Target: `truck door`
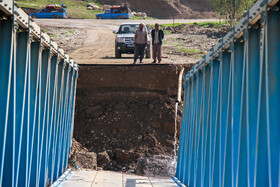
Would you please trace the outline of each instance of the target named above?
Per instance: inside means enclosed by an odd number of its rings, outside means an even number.
[[[50,14],[47,10],[43,10],[42,16],[44,17],[42,18],[49,18],[49,14]]]
[[[114,8],[116,9],[111,9],[112,15],[113,20],[114,19],[118,18],[118,16],[122,15],[122,13],[120,9],[118,8]]]
[[[46,12],[46,17],[51,18],[52,18],[55,13],[56,12],[50,11],[52,12]]]
[[[43,18],[44,14],[43,16],[43,10],[40,10],[37,14],[36,12],[36,17],[39,18]]]
[[[106,10],[104,14],[103,13],[103,18],[106,19],[111,19],[111,11],[110,10]]]
[[[47,10],[44,9],[42,13],[42,17],[45,18],[49,17],[48,16],[48,14]]]
[[[111,18],[114,19],[116,18],[117,12],[116,14],[116,9],[111,9]]]

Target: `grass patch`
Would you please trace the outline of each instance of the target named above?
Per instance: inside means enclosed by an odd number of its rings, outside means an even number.
[[[196,54],[200,53],[200,51],[196,49],[189,49],[185,47],[181,47],[175,51],[177,51],[177,52],[189,54],[193,55]]]
[[[104,12],[101,10],[87,10],[87,4],[90,3],[94,3],[99,6],[101,6],[100,4],[95,1],[97,0],[87,0],[87,2],[83,1],[69,0],[17,0],[16,2],[22,7],[39,9],[46,8],[44,7],[48,4],[63,4],[67,6],[67,11],[69,16],[73,18],[93,19],[97,18],[96,17],[95,15]]]
[[[187,23],[173,23],[175,24],[171,23],[169,24],[160,24],[160,26],[165,27],[177,27],[181,25],[185,25]]]
[[[194,55],[193,58],[202,58],[204,56],[202,55]]]
[[[56,34],[51,33],[48,35],[52,38],[57,38],[59,36]]]
[[[224,21],[219,22],[219,21],[215,22],[201,22],[195,23],[197,22],[191,23],[188,24],[191,25],[198,25],[202,27],[213,27],[218,28],[223,27],[223,26],[228,24],[228,22]]]
[[[152,24],[147,24],[147,27],[154,29],[155,27],[155,25],[154,24],[150,25]]]
[[[169,38],[165,38],[163,41],[164,44],[174,44],[173,41],[177,39],[173,37],[167,37]]]
[[[45,32],[51,31],[47,28],[40,28]]]
[[[171,45],[179,47],[183,47],[184,45],[180,43],[174,43]]]
[[[225,21],[220,21],[222,22],[216,21],[218,22],[211,21],[213,22],[201,22],[185,23],[176,23],[172,24],[174,23],[166,24],[161,24],[162,27],[177,27],[183,25],[197,25],[203,27],[214,27],[218,28],[223,27],[223,26],[229,24]]]
[[[170,31],[166,30],[164,26],[163,28],[161,28],[163,31],[165,35],[169,35],[170,33]],[[153,29],[155,28],[155,25],[147,24],[147,27]]]
[[[74,34],[76,32],[72,30],[69,30],[62,33],[63,34]]]
[[[144,20],[144,18],[140,16],[132,16],[132,19],[135,20]],[[151,17],[146,17],[145,20],[151,20],[156,19]]]
[[[163,29],[163,31],[165,35],[169,35],[170,33],[170,31]]]

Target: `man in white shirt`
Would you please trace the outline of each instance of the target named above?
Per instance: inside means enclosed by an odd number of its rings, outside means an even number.
[[[135,51],[134,56],[134,65],[140,55],[140,63],[143,63],[143,60],[145,52],[145,48],[147,47],[148,39],[146,30],[144,30],[143,26],[142,22],[139,26],[139,28],[136,32],[134,38]]]

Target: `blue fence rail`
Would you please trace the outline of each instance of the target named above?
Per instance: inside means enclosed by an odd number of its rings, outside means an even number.
[[[210,187],[229,186],[250,186],[273,187],[280,186],[280,164],[279,159],[280,141],[280,16],[278,0],[269,0],[257,2],[230,31],[186,76],[185,85],[184,108],[180,139],[176,177],[187,186],[192,187],[197,186]]]
[[[37,24],[30,18],[11,0],[0,0],[0,187],[29,186],[45,186],[53,182],[64,172],[67,167],[67,162],[72,140],[73,125],[76,83],[78,74],[78,66],[63,50],[59,48],[55,42],[51,41],[49,36],[43,32]]]

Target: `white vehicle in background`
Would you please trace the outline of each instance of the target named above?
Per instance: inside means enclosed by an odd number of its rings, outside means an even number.
[[[121,58],[121,56],[123,53],[128,54],[134,54],[134,47],[135,49],[134,42],[134,36],[136,31],[139,27],[140,23],[124,23],[121,25],[120,26],[118,31],[113,31],[114,34],[118,34],[116,35],[115,44],[115,57],[117,58]],[[144,28],[147,32],[148,38],[148,45],[145,52],[146,56],[146,58],[150,58],[151,56],[150,46],[151,40],[149,34],[150,33],[147,29],[146,25],[144,24],[143,23]]]

